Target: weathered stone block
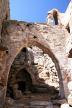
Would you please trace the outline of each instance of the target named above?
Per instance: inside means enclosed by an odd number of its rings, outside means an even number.
[[[62,103],[61,108],[70,108],[69,105],[70,104],[63,104]]]
[[[71,95],[72,93],[72,82],[71,80],[68,84],[68,88]]]
[[[72,105],[72,95],[70,94],[67,99],[68,101],[68,103],[71,107]]]

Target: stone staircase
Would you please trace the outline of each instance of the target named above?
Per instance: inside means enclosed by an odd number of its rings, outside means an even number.
[[[13,106],[9,108],[59,108],[61,107],[57,105],[53,105],[52,102],[44,101],[33,101],[29,103],[27,104],[29,105],[21,104],[16,104]]]
[[[67,103],[65,99],[61,100],[56,99],[52,100],[48,99],[50,98],[50,95],[44,94],[32,94],[25,96],[20,99],[16,99],[14,100],[10,98],[8,98],[6,99],[7,103],[8,104],[4,107],[6,108],[60,108],[61,106],[61,104]],[[6,107],[6,106],[7,106],[8,107]]]

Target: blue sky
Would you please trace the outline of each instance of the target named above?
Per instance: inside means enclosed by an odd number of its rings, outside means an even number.
[[[55,8],[62,12],[65,12],[66,9],[70,1],[71,0],[10,0],[10,11],[11,19],[14,20],[22,21],[33,22],[46,22],[46,20],[47,12],[52,9]]]

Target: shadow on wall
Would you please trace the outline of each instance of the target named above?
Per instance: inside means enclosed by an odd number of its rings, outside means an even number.
[[[23,48],[19,53],[14,60],[14,62],[13,62],[11,67],[9,76],[8,80],[7,91],[7,96],[13,98],[17,98],[18,94],[19,96],[19,93],[21,98],[23,94],[24,96],[26,92],[27,93],[29,91],[32,93],[51,93],[52,97],[54,95],[57,95],[57,91],[58,92],[55,87],[51,86],[50,86],[47,84],[46,84],[44,79],[43,78],[39,78],[39,75],[38,70],[36,66],[36,64],[34,64],[34,56],[31,52],[32,61],[30,64],[28,58],[28,53],[27,48]],[[62,89],[64,89],[63,86],[62,82],[62,78],[59,65],[57,60],[54,56],[53,54],[54,59],[53,57],[53,61],[55,64],[56,69],[58,73],[59,80],[61,80],[61,85]]]
[[[72,58],[72,48],[69,52],[69,53],[68,57],[71,58]]]

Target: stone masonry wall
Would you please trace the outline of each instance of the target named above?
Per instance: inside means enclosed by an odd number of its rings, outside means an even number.
[[[6,94],[7,83],[9,75],[10,70],[13,63],[15,59],[20,52],[24,47],[28,47],[28,48],[28,50],[34,54],[34,57],[32,59],[30,55],[31,53],[28,54],[30,60],[28,61],[29,65],[31,62],[35,62],[36,66],[37,70],[38,68],[39,76],[39,77],[45,80],[46,82],[44,83],[48,83],[49,80],[46,79],[46,73],[44,69],[48,72],[48,69],[50,73],[48,73],[48,75],[51,73],[50,68],[51,70],[52,68],[52,72],[54,67],[54,75],[56,71],[59,79],[60,96],[63,98],[65,97],[67,98],[69,94],[68,84],[71,79],[71,68],[72,60],[67,57],[70,56],[72,56],[72,42],[71,44],[72,38],[72,17],[72,13],[71,15],[72,9],[72,0],[71,1],[67,10],[66,13],[60,13],[58,10],[54,9],[53,10],[49,12],[47,21],[50,21],[46,23],[48,24],[33,23],[21,22],[8,20],[10,15],[9,14],[9,1],[7,0],[1,0],[0,3],[0,39],[2,40],[1,43],[3,46],[0,47],[0,84],[0,107],[2,108],[3,106]],[[36,56],[36,53],[33,53],[37,51],[37,50],[41,52],[41,48],[43,51],[43,56]],[[56,25],[54,26],[52,25],[53,21],[52,21],[54,16]],[[48,64],[45,63],[51,62],[49,63],[54,66],[53,67],[53,68],[50,67],[51,66],[47,67]],[[38,48],[34,47],[32,46],[35,46],[39,47],[40,49],[36,49]],[[32,48],[33,49],[29,48],[31,45],[32,47]],[[42,65],[45,65],[43,67],[42,69]],[[34,61],[31,60],[34,59]],[[39,71],[43,71],[41,72],[39,72]],[[68,42],[67,40],[68,38]],[[42,60],[43,62],[41,62]],[[37,63],[38,61],[38,65]],[[44,64],[42,63],[44,62]],[[51,64],[52,62],[53,64]],[[37,53],[38,55],[38,52]],[[70,52],[70,55],[69,54]],[[41,67],[41,70],[40,69]]]
[[[1,38],[1,34],[2,24],[3,20],[6,20],[10,18],[10,13],[9,4],[9,0],[0,0],[0,40]]]
[[[2,28],[2,24],[4,20],[6,20],[10,19],[10,13],[9,4],[9,0],[0,0],[0,56],[1,54],[0,59],[0,108],[2,108],[3,107],[4,99],[3,93],[6,88],[7,87],[3,88],[1,87],[3,86],[2,83],[3,77],[1,77],[3,73],[3,72],[5,69],[6,64],[7,54],[6,55],[7,48],[6,48],[1,45],[2,39],[1,38]]]
[[[63,93],[67,96],[68,95],[67,84],[69,77],[70,77],[68,71],[70,70],[67,70],[67,65],[68,61],[67,63],[66,47],[66,39],[69,34],[68,32],[62,25],[58,26],[49,26],[46,24],[33,24],[22,22],[10,21],[6,21],[8,22],[4,22],[2,38],[3,42],[4,45],[8,47],[9,51],[8,64],[7,62],[8,68],[9,68],[13,62],[18,53],[20,52],[23,47],[32,46],[32,45],[37,46],[40,48],[51,57],[52,60],[55,64],[56,69],[58,74],[60,87],[60,91],[62,96],[65,96],[61,93]],[[6,75],[8,74],[3,74]]]

